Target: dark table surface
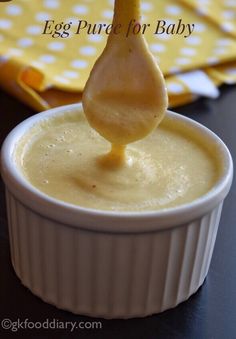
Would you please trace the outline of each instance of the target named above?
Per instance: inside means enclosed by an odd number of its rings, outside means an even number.
[[[94,319],[75,315],[58,309],[42,301],[23,286],[15,274],[10,261],[9,245],[3,183],[0,179],[0,321],[7,318],[14,322],[18,322],[20,327],[18,331],[4,330],[0,323],[0,338],[44,338],[57,339],[78,338],[85,339],[89,338],[108,339],[201,339],[236,339],[236,182],[234,181],[230,194],[225,202],[218,234],[208,277],[200,290],[187,301],[172,310],[156,315],[142,319],[122,320],[101,320],[102,329],[77,329],[72,332],[68,329],[23,329],[24,325],[20,322],[26,321],[35,323],[49,321],[51,327],[66,326],[67,321],[94,321]],[[179,113],[186,115],[200,122],[214,131],[222,138],[229,148],[234,159],[236,159],[236,86],[228,87],[221,87],[221,95],[219,99],[213,100],[203,98],[194,103],[175,109]],[[11,129],[18,123],[34,113],[31,109],[4,93],[0,91],[1,122],[0,127],[0,144]]]

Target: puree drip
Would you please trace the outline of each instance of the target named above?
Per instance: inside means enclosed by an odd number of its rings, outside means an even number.
[[[17,147],[16,153],[18,162],[24,174],[31,184],[48,195],[72,204],[95,209],[121,211],[133,211],[158,210],[176,206],[190,202],[208,192],[216,182],[219,174],[219,166],[214,156],[206,146],[207,142],[203,137],[193,135],[192,131],[188,131],[187,127],[176,122],[172,125],[166,118],[156,130],[144,139],[128,145],[126,151],[126,160],[119,167],[112,162],[104,161],[104,156],[109,150],[109,143],[94,130],[90,126],[82,112],[66,113],[61,117],[51,118],[38,124],[27,133]]]

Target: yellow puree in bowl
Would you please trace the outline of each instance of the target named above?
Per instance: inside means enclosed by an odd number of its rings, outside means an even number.
[[[106,210],[124,211],[155,210],[176,206],[190,202],[206,193],[212,188],[218,177],[219,167],[217,159],[215,159],[212,146],[207,144],[206,138],[196,134],[181,123],[165,118],[159,127],[146,138],[127,146],[125,162],[118,165],[111,161],[107,161],[106,156],[110,148],[109,143],[90,127],[83,113],[67,113],[61,117],[52,118],[37,125],[26,134],[17,148],[17,157],[24,174],[34,186],[48,195],[67,202],[85,207]]]

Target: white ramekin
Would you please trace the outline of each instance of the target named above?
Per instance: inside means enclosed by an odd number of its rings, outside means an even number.
[[[35,124],[44,119],[73,110],[82,111],[82,106],[78,104],[53,109],[33,116],[16,127],[7,137],[2,148],[1,158],[2,176],[6,186],[6,194],[12,262],[16,273],[24,285],[45,301],[74,313],[107,318],[120,318],[141,317],[160,312],[173,307],[187,299],[201,286],[208,272],[217,233],[223,201],[229,191],[233,175],[233,164],[229,151],[222,141],[211,131],[199,124],[183,116],[168,111],[169,119],[182,121],[188,128],[196,130],[216,149],[223,166],[222,175],[212,190],[200,198],[188,204],[162,211],[146,212],[110,212],[88,209],[72,205],[52,198],[37,190],[22,175],[14,159],[14,150],[20,138]]]

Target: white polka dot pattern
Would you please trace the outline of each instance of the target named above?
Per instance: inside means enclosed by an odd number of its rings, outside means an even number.
[[[58,41],[52,41],[54,42],[50,42],[48,45],[48,49],[52,50],[53,51],[59,51],[64,50],[65,46],[66,45],[62,42]]]
[[[88,13],[88,7],[85,5],[77,5],[73,7],[73,13],[82,15],[83,13],[83,15]]]
[[[34,42],[31,38],[24,37],[26,38],[22,38],[17,41],[17,44],[18,46],[23,48],[31,46],[35,43]]]
[[[6,13],[11,16],[17,16],[21,14],[22,13],[22,9],[21,6],[15,4],[11,4],[9,5],[8,5],[6,9]]]
[[[43,30],[41,26],[33,25],[32,26],[28,26],[26,29],[27,33],[31,34],[32,35],[37,35],[41,34]]]
[[[19,0],[1,4],[0,19],[0,67],[5,62],[11,62],[17,60],[24,65],[30,65],[41,71],[45,78],[45,86],[55,86],[76,92],[82,90],[96,58],[100,55],[105,45],[107,37],[104,31],[99,34],[87,34],[87,28],[95,23],[108,24],[112,23],[114,0],[72,0],[68,1],[58,0],[38,0],[34,3],[26,0]],[[217,84],[224,82],[231,83],[235,82],[236,56],[236,0],[183,0],[179,1],[171,0],[141,0],[142,22],[152,24],[145,33],[150,49],[165,75],[172,105],[172,96],[184,98],[185,93],[189,97],[190,93],[197,94],[195,89],[180,80],[181,74],[190,72],[197,68],[209,67],[210,71],[214,68],[214,77],[220,76],[216,79]],[[176,26],[181,18],[183,24],[194,24],[194,31],[186,37],[182,34],[177,34]],[[161,34],[153,34],[158,20],[165,20],[165,27],[172,25],[168,32]],[[78,35],[74,34],[78,25],[79,20],[87,20],[87,27]],[[48,29],[47,34],[43,35],[46,20],[53,20]],[[64,25],[70,23],[69,28]]]
[[[0,19],[0,29],[7,30],[11,28],[12,26],[12,21],[8,19]]]
[[[43,55],[42,54],[39,58],[40,61],[46,63],[46,64],[50,64],[54,63],[56,59],[55,56],[47,54]]]
[[[74,79],[79,77],[79,73],[74,71],[69,70],[65,70],[63,73],[63,77],[64,76],[68,78]]]
[[[151,43],[150,48],[153,53],[161,53],[165,51],[166,49],[165,45],[161,44],[152,44]]]
[[[57,0],[44,0],[43,3],[44,7],[48,9],[55,9],[59,7],[60,6],[60,2]]]
[[[80,69],[84,69],[88,66],[88,62],[84,60],[75,59],[77,60],[72,61],[71,64],[72,67]]]
[[[182,10],[179,6],[173,5],[169,5],[171,6],[166,6],[166,9],[165,10],[167,14],[174,15],[174,16],[176,15],[180,15],[182,11]]]
[[[46,20],[50,20],[52,18],[51,14],[44,12],[40,12],[36,14],[35,17],[36,21],[43,22]]]
[[[182,84],[175,82],[177,83],[173,82],[170,82],[167,87],[170,92],[170,93],[175,94],[179,94],[184,92],[184,86]]]
[[[96,48],[92,46],[83,46],[85,47],[81,47],[79,51],[81,55],[87,56],[91,56],[96,54]]]

